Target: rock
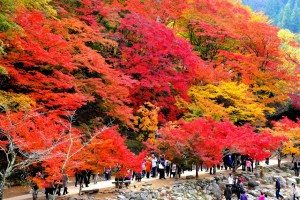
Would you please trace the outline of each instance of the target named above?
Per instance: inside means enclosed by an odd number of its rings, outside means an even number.
[[[207,188],[216,199],[221,199],[222,197],[222,192],[219,186],[216,182],[217,181],[212,181],[212,183],[207,187],[209,188]]]
[[[248,182],[248,186],[253,188],[259,186],[259,183],[254,180],[249,180]]]
[[[205,199],[208,200],[213,200],[213,197],[209,195],[205,195]]]
[[[119,200],[127,200],[127,198],[123,195],[118,195],[117,198]]]
[[[162,190],[161,193],[162,195],[166,195],[167,193],[167,191],[166,190]]]
[[[296,184],[297,182],[295,178],[287,178],[287,183],[290,187],[292,184],[292,183]]]
[[[248,174],[247,174],[245,174],[243,175],[247,182],[248,181],[252,179]]]
[[[148,199],[148,192],[146,191],[144,191],[140,193],[140,195],[141,199],[146,200]]]
[[[192,194],[196,194],[197,192],[194,188],[193,190],[189,190],[188,193]]]
[[[264,192],[269,196],[267,197],[275,197],[275,192],[273,192],[269,190]]]
[[[258,197],[260,193],[259,191],[255,190],[249,190],[248,193],[253,196],[256,197]]]

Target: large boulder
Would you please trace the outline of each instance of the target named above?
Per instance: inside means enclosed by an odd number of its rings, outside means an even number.
[[[252,179],[253,180],[249,180],[248,182],[248,186],[252,188],[254,188],[260,185],[259,184],[257,181],[256,181]]]
[[[296,184],[297,182],[295,178],[287,178],[287,183],[290,187],[292,184],[292,183]]]
[[[123,195],[118,195],[117,198],[119,200],[127,200],[127,198]]]
[[[211,195],[215,197],[215,199],[222,199],[222,192],[219,185],[217,184],[215,180],[211,182],[211,183],[207,188],[207,189]]]
[[[258,197],[260,194],[261,193],[257,190],[249,190],[248,193],[253,196],[256,197]]]
[[[264,192],[269,196],[267,197],[275,197],[275,192],[272,191],[274,190],[268,190]]]

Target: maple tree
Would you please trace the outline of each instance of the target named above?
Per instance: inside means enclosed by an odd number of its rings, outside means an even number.
[[[300,140],[300,120],[294,121],[291,120],[286,117],[285,117],[279,121],[273,122],[273,127],[271,131],[272,134],[276,136],[284,136],[286,139],[283,144],[278,150],[278,165],[280,166],[281,157],[285,155],[290,155],[299,156],[300,154],[299,142]]]
[[[66,133],[65,122],[58,120],[55,114],[42,114],[35,112],[21,112],[11,113],[7,112],[6,114],[0,114],[0,131],[1,142],[0,145],[0,151],[3,156],[2,158],[0,176],[1,180],[0,187],[0,191],[1,199],[3,196],[3,189],[6,183],[6,179],[13,174],[16,169],[24,169],[36,163],[44,161],[50,157],[51,157],[54,161],[57,155],[55,150],[59,149],[67,143],[70,137]]]
[[[158,113],[159,109],[149,102],[146,102],[145,104],[138,109],[134,117],[133,118],[133,122],[135,126],[137,132],[139,132],[138,140],[143,141],[143,140],[152,139],[152,140],[155,139],[155,133],[158,129]]]
[[[284,67],[292,73],[297,72],[298,79],[299,77],[300,56],[300,43],[299,45],[300,40],[299,35],[293,33],[288,30],[283,29],[285,30],[281,30],[278,32],[278,36],[281,40],[282,41],[281,48],[282,49],[284,54],[283,63]],[[299,86],[300,88],[299,81],[294,82],[296,83],[293,87],[295,88],[293,92],[290,95],[292,102],[291,101],[292,106],[299,110],[300,106]]]
[[[239,85],[235,82],[220,82],[220,84],[216,85],[209,84],[204,86],[193,86],[189,89],[190,103],[182,100],[177,101],[178,106],[187,109],[186,118],[189,119],[193,119],[204,116],[208,116],[218,120],[225,119],[229,119],[235,123],[251,123],[255,125],[262,125],[265,121],[265,112],[272,111],[272,108],[267,107],[263,104],[259,103],[249,89],[247,85],[241,83]]]
[[[199,165],[201,161],[205,166],[210,167],[221,163],[225,150],[229,151],[232,153],[237,153],[248,156],[256,160],[262,160],[270,156],[272,152],[280,146],[284,138],[273,136],[267,132],[256,133],[251,126],[247,125],[239,127],[228,121],[218,122],[214,120],[202,118],[189,122],[182,121],[176,124],[170,124],[159,131],[160,135],[160,140],[155,144],[153,148],[167,155],[183,156],[184,155],[189,158],[192,158],[196,165]]]
[[[268,24],[267,18],[262,15],[251,12],[240,5],[229,1],[199,1],[198,4],[190,4],[191,8],[187,9],[175,25],[174,29],[179,32],[182,36],[188,39],[201,58],[214,67],[219,73],[219,80],[226,82],[232,81],[238,84],[244,84],[248,86],[248,91],[254,95],[255,101],[262,105],[268,111],[266,116],[272,115],[277,108],[279,111],[278,104],[284,104],[289,99],[289,95],[295,87],[293,86],[297,81],[297,72],[291,68],[287,69],[282,63],[283,53],[280,49],[281,42],[277,35],[278,29]],[[225,104],[227,102],[220,102]]]
[[[127,14],[121,21],[118,31],[115,35],[119,44],[120,51],[120,55],[115,64],[118,68],[137,81],[131,91],[131,98],[136,107],[140,106],[145,102],[150,102],[160,108],[159,121],[173,120],[178,118],[181,113],[174,104],[176,101],[175,96],[186,97],[186,92],[191,83],[198,80],[207,81],[213,78],[213,69],[205,66],[202,60],[194,54],[190,46],[186,41],[175,36],[173,32],[160,23],[148,20],[136,14]]]
[[[119,167],[118,176],[124,176],[128,169],[140,171],[141,163],[146,151],[136,156],[125,146],[126,138],[122,137],[119,131],[140,142],[149,138],[147,146],[164,153],[169,158],[187,158],[197,163],[202,162],[208,166],[213,166],[221,162],[224,150],[249,156],[257,160],[261,160],[268,156],[285,141],[284,152],[288,154],[296,151],[296,125],[283,121],[272,130],[258,132],[252,126],[243,124],[249,123],[255,127],[263,127],[270,116],[280,114],[282,108],[289,104],[290,97],[297,107],[299,87],[299,41],[296,35],[272,26],[264,15],[253,12],[234,0],[157,1],[145,0],[104,1],[94,0],[65,1],[51,0],[17,0],[0,1],[0,112],[1,150],[8,155],[11,141],[13,149],[25,152],[16,161],[32,167],[34,162],[38,162],[49,176],[46,181],[54,181],[60,178],[63,170],[72,175],[76,167],[100,172],[105,167]],[[71,112],[77,117],[71,124],[65,117]],[[287,143],[281,133],[284,129],[291,133]],[[23,115],[38,108],[39,112],[28,118]],[[10,130],[6,125],[12,121],[23,121],[22,126],[15,122]],[[37,160],[28,160],[28,156],[36,155]],[[45,144],[51,145],[50,151],[45,150]],[[273,136],[268,132],[277,132],[278,136]],[[120,125],[112,128],[107,128],[108,125]],[[40,136],[35,142],[30,139]],[[45,180],[34,180],[41,183]]]
[[[4,155],[1,164],[0,178],[1,178],[0,193],[2,198],[3,192],[3,188],[7,180],[16,170],[23,169],[39,164],[41,165],[47,178],[35,177],[32,180],[39,184],[42,188],[46,182],[53,183],[61,178],[64,173],[68,174],[69,176],[74,175],[75,169],[88,169],[97,172],[103,172],[104,167],[113,167],[120,166],[117,175],[124,176],[129,168],[131,170],[141,171],[141,164],[146,152],[142,152],[139,156],[135,156],[125,145],[125,140],[114,128],[103,127],[91,133],[87,133],[83,134],[79,128],[73,127],[74,115],[69,114],[69,120],[64,121],[58,118],[56,113],[22,112],[8,113],[0,115],[1,122],[0,127],[1,132],[0,153]]]
[[[73,18],[62,19],[60,22],[45,18],[40,12],[29,12],[23,11],[17,17],[17,22],[22,28],[22,33],[11,36],[2,35],[3,41],[9,43],[13,51],[8,51],[1,59],[2,65],[8,73],[10,86],[6,89],[19,90],[25,93],[37,103],[37,106],[41,106],[47,109],[72,110],[76,110],[88,102],[93,101],[98,98],[102,100],[102,107],[108,115],[114,115],[114,117],[127,121],[132,110],[124,104],[127,100],[128,88],[131,82],[126,76],[106,64],[102,56],[87,45],[90,43],[103,43],[109,46],[114,45],[114,42],[104,39],[100,33],[78,20]]]

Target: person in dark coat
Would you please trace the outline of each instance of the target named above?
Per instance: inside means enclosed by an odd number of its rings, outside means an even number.
[[[280,194],[281,184],[279,178],[277,178],[275,183],[276,193],[276,197],[277,199],[282,198],[284,197]]]
[[[181,177],[182,169],[180,165],[177,165],[177,170],[178,178],[180,178]]]
[[[166,160],[165,162],[166,176],[168,177],[170,173],[171,170],[169,169],[171,168],[170,164],[171,164],[169,160]]]
[[[159,162],[159,167],[158,165],[159,173],[159,179],[165,179],[165,160],[164,156],[161,156]]]
[[[83,170],[85,171],[82,171],[82,176],[83,182],[84,182],[86,187],[89,187],[88,175],[88,171],[87,170]]]
[[[232,196],[232,191],[230,185],[226,185],[226,187],[224,191],[224,195],[226,200],[231,200]]]
[[[54,183],[54,191],[56,191],[56,193],[59,197],[61,194],[62,183],[59,181],[55,180]]]
[[[49,199],[49,195],[53,195],[54,193],[54,187],[52,183],[48,182],[46,182],[45,185],[45,191],[46,199],[48,200]]]
[[[242,196],[241,194],[240,200],[248,200],[248,199],[247,195],[245,191],[243,191]]]
[[[80,181],[81,176],[78,170],[76,170],[75,173],[75,187],[77,187],[77,185]]]
[[[296,162],[298,161],[294,162],[294,167],[293,167],[295,172],[295,176],[299,176],[300,162],[300,161]]]
[[[32,194],[33,200],[37,200],[38,198],[38,190],[39,188],[37,184],[35,183],[33,183],[32,186]]]

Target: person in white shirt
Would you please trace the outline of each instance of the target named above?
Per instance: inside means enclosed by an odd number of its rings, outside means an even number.
[[[228,179],[228,183],[229,185],[233,185],[234,184],[234,180],[231,173],[230,172]]]
[[[294,184],[296,183],[292,183],[292,190],[293,200],[297,200],[295,199],[299,200],[300,194],[299,188]]]
[[[157,159],[154,154],[153,156],[152,154],[152,176],[150,177],[156,177],[157,167]]]
[[[173,178],[175,178],[177,170],[177,167],[175,163],[172,163],[171,167],[171,171],[170,176],[170,178],[172,174]]]

